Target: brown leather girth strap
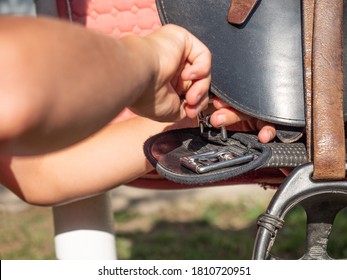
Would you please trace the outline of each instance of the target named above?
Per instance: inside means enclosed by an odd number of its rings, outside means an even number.
[[[231,3],[228,15],[228,22],[232,24],[235,24],[240,25],[244,23],[253,10],[255,6],[259,0],[233,0]]]
[[[343,32],[343,0],[316,0],[314,5],[312,67],[312,106],[313,142],[313,158],[314,168],[313,179],[318,180],[337,180],[345,178],[345,143],[343,113]]]
[[[314,6],[315,0],[302,0],[303,16],[303,53],[304,59],[305,97],[306,134],[307,152],[307,158],[310,163],[312,160],[312,117],[312,56],[313,24]]]

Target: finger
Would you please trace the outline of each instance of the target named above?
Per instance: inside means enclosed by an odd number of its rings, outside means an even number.
[[[256,129],[259,130],[258,137],[259,141],[263,143],[267,143],[275,138],[276,134],[276,131],[275,126],[267,122],[261,120],[257,120],[256,123]]]
[[[184,104],[184,107],[186,114],[189,118],[193,118],[197,117],[198,113],[208,108],[208,103],[209,99],[208,97],[208,93],[205,93],[197,104],[192,106],[187,103]]]
[[[189,88],[189,83],[191,84],[192,81],[190,80],[182,80],[181,78],[181,74],[185,66],[182,64],[177,70],[170,82],[173,87],[179,95],[184,94],[186,88]]]
[[[189,85],[189,87],[186,91],[185,99],[188,105],[193,106],[194,106],[201,102],[201,99],[206,97],[209,90],[210,81],[209,78],[204,78],[206,79],[196,80],[190,83],[186,82],[186,85]]]
[[[250,119],[250,117],[233,109],[229,107],[230,108],[223,108],[219,109],[212,114],[210,119],[211,123],[214,127],[229,126],[234,124],[238,122]]]
[[[172,84],[176,92],[179,96],[184,96],[191,87],[193,83],[193,81],[189,80],[185,80],[179,79],[177,83],[176,84]]]
[[[184,74],[184,79],[190,79],[192,80],[209,75],[211,68],[211,61],[212,57],[211,53],[207,47],[198,39],[190,33],[186,31],[186,43],[185,54],[186,60],[191,66],[185,69]]]
[[[213,101],[213,104],[216,109],[227,108],[231,108],[231,106],[225,102],[216,97],[215,97]]]
[[[209,78],[210,80],[210,73],[211,67],[210,63],[206,63],[206,61],[200,62],[202,61],[197,61],[192,65],[186,65],[186,66],[182,71],[181,76],[183,80],[196,80],[205,78]]]
[[[274,139],[276,135],[276,131],[274,127],[270,125],[265,125],[267,126],[262,127],[259,132],[258,134],[258,138],[261,143],[267,143]]]

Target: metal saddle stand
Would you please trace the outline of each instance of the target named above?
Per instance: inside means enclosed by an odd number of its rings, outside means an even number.
[[[258,218],[258,229],[253,252],[253,259],[263,260],[266,259],[277,259],[277,257],[272,256],[270,251],[275,241],[277,233],[282,227],[284,223],[284,218],[290,209],[297,205],[301,205],[305,209],[307,217],[306,240],[306,252],[301,259],[318,260],[327,259],[331,259],[327,252],[328,241],[336,215],[347,206],[347,181],[316,182],[312,180],[313,168],[313,164],[310,163],[296,168],[282,184],[272,199],[265,213]]]
[[[277,234],[283,225],[285,216],[290,209],[297,205],[303,206],[307,214],[307,249],[302,259],[331,259],[327,252],[328,239],[337,213],[347,206],[347,184],[345,180],[346,160],[344,122],[346,111],[343,101],[343,85],[346,80],[342,73],[347,64],[343,62],[343,31],[347,31],[346,21],[342,19],[347,10],[343,0],[222,0],[218,1],[202,0],[156,0],[161,22],[178,24],[188,29],[211,48],[213,59],[211,92],[238,110],[255,117],[276,124],[279,137],[273,142],[264,145],[258,142],[255,135],[214,130],[209,126],[208,119],[201,116],[201,129],[185,129],[159,134],[149,139],[144,146],[145,153],[158,172],[168,179],[179,183],[190,184],[208,184],[225,180],[233,180],[237,183],[237,178],[256,175],[259,180],[264,170],[289,167],[295,169],[280,185],[265,213],[258,218],[258,229],[252,259],[278,259],[270,254]]]

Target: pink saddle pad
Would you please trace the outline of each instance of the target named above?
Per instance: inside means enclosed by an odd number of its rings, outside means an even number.
[[[142,36],[144,36],[161,26],[160,21],[155,3],[155,0],[70,0],[57,0],[57,7],[59,16],[79,23],[89,28],[101,33],[117,38],[131,34],[136,34]],[[132,112],[126,109],[114,118],[114,122],[128,119],[134,116]]]

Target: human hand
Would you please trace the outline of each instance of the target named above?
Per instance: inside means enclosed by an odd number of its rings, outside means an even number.
[[[267,143],[276,137],[276,130],[273,124],[263,121],[239,112],[231,107],[227,104],[217,98],[213,99],[213,104],[216,110],[211,116],[210,119],[211,124],[216,127],[226,126],[229,130],[246,131],[258,131],[258,138],[261,143]],[[280,171],[286,176],[288,176],[292,170],[288,168],[280,168]]]
[[[226,103],[216,98],[215,97],[213,104],[216,110],[211,116],[210,121],[213,126],[217,127],[226,126],[229,130],[248,131],[259,131],[258,136],[259,142],[266,143],[272,140],[276,135],[276,131],[275,126],[271,124],[261,120],[251,117],[245,114],[241,113],[236,110],[232,108]]]
[[[131,108],[134,112],[146,117],[161,121],[176,121],[184,119],[186,117],[193,118],[208,105],[208,91],[210,84],[211,54],[205,45],[185,29],[174,25],[166,25],[154,32],[144,38],[150,46],[150,50],[155,53],[157,61],[157,66],[154,77],[154,86],[148,90],[152,92],[145,92],[136,102]]]

